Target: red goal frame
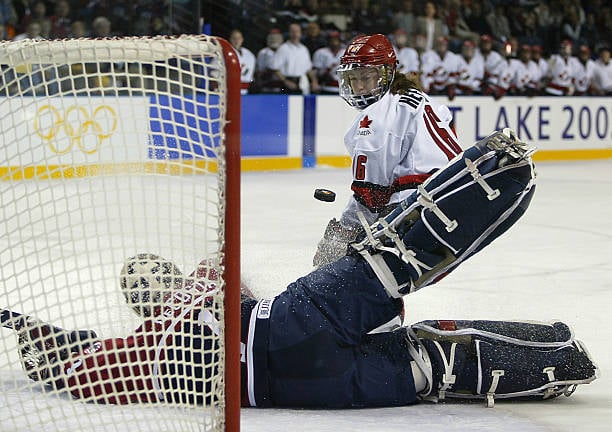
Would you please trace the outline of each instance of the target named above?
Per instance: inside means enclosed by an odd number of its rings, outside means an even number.
[[[223,50],[226,72],[226,86],[227,104],[225,132],[225,145],[226,171],[225,198],[226,202],[225,217],[224,279],[225,285],[224,307],[225,327],[225,430],[229,432],[236,432],[240,430],[241,385],[240,342],[241,325],[240,302],[240,208],[241,154],[241,105],[240,82],[241,73],[239,60],[234,49],[225,39],[217,38]]]

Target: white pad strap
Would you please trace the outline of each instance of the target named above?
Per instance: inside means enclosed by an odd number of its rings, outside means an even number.
[[[439,400],[444,400],[446,391],[456,382],[456,375],[453,374],[453,369],[455,361],[455,356],[457,343],[452,343],[448,360],[441,345],[437,341],[433,341],[435,345],[440,353],[441,357],[444,367],[444,374],[442,377],[441,384],[439,390]]]
[[[467,167],[474,180],[482,187],[487,194],[487,198],[491,201],[497,198],[500,194],[499,188],[494,190],[484,179],[480,173],[475,163],[470,160],[471,159],[466,158],[465,161]]]
[[[417,202],[429,210],[433,213],[445,224],[447,232],[451,232],[459,226],[456,220],[450,220],[442,211],[437,205],[434,201],[433,198],[421,184],[418,187],[419,196],[418,194]]]
[[[422,343],[418,338],[415,333],[410,327],[406,327],[408,342],[408,350],[414,362],[423,375],[426,381],[425,390],[420,391],[419,395],[424,398],[428,396],[431,392],[433,387],[433,372],[431,362],[427,351]],[[418,347],[418,351],[415,347],[414,343]],[[415,381],[415,388],[416,386],[416,379]]]

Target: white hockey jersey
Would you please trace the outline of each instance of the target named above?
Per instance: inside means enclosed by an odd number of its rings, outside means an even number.
[[[243,47],[238,50],[235,49],[240,64],[241,70],[241,94],[246,94],[248,90],[253,79],[256,67],[256,60],[255,56],[251,51]]]
[[[484,61],[482,56],[475,56],[468,60],[461,55],[459,60],[460,66],[459,76],[457,84],[457,94],[467,94],[480,93],[482,86],[482,81],[484,77]]]
[[[423,64],[423,70],[429,79],[427,81],[428,84],[426,88],[433,91],[443,91],[449,85],[453,85],[457,83],[462,65],[461,62],[461,56],[449,51],[445,53],[443,59],[437,51],[430,50],[425,53],[422,58]]]
[[[558,96],[565,95],[572,95],[574,90],[573,76],[574,72],[575,64],[578,61],[576,57],[571,56],[567,58],[557,54],[551,56],[549,61],[550,65],[550,71],[551,79],[546,88],[546,92],[549,94]]]
[[[592,85],[593,73],[595,65],[595,61],[588,59],[584,64],[579,60],[574,63],[574,70],[573,74],[574,80],[575,92],[578,94],[584,94],[588,92]]]
[[[414,48],[410,47],[403,47],[398,50],[396,48],[396,54],[398,62],[398,71],[405,74],[415,74],[419,73],[421,66],[418,52]]]
[[[331,93],[339,93],[339,87],[336,70],[340,64],[340,60],[346,48],[343,46],[335,53],[328,47],[323,47],[316,50],[313,54],[313,66],[316,70],[317,76],[322,90]]]
[[[348,226],[360,225],[357,212],[362,211],[369,223],[373,223],[385,207],[398,202],[409,196],[417,186],[427,179],[434,171],[447,164],[449,160],[462,151],[452,126],[452,117],[449,109],[432,101],[427,95],[416,89],[412,89],[405,95],[387,93],[377,102],[364,109],[348,129],[344,138],[345,145],[352,159],[352,168],[353,180],[351,188],[354,193],[340,219],[341,224]]]

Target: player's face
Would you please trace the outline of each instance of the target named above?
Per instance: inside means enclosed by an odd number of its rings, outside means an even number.
[[[379,73],[376,68],[368,67],[347,71],[345,76],[351,87],[353,94],[358,95],[364,95],[368,94],[379,85]]]

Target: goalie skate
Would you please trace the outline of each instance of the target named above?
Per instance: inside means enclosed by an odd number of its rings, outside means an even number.
[[[400,297],[437,281],[503,233],[521,217],[529,205],[535,189],[535,170],[530,156],[536,149],[518,140],[514,132],[507,129],[492,134],[459,155],[422,185],[385,218],[370,226],[362,220],[366,229],[366,237],[350,246],[366,259],[391,296]]]

